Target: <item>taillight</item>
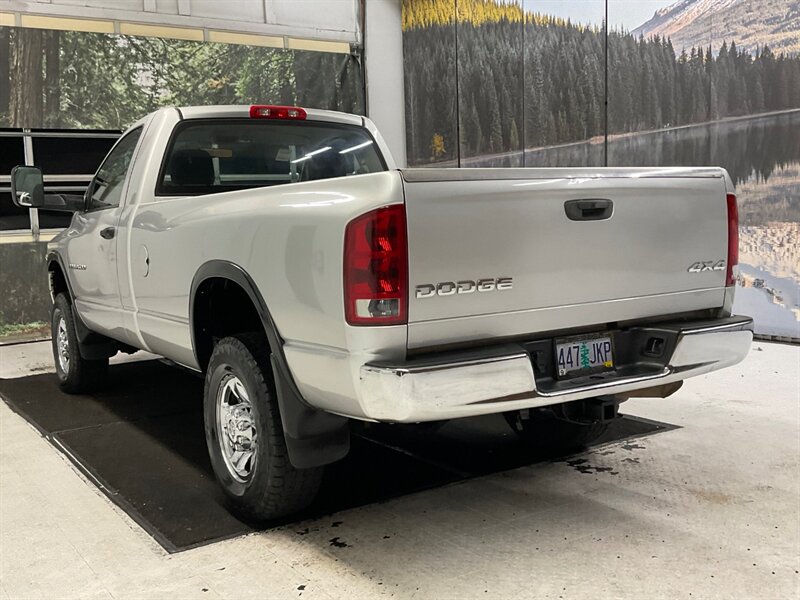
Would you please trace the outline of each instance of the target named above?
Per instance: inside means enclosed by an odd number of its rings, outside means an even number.
[[[305,120],[307,116],[306,112],[303,108],[290,106],[254,105],[250,107],[250,118],[269,119],[300,120]]]
[[[344,286],[345,314],[347,322],[353,325],[384,325],[403,324],[407,322],[408,298],[407,288],[408,270],[405,207],[401,204],[377,209],[356,218],[348,224],[345,231],[344,252]]]
[[[727,268],[726,273],[726,286],[731,286],[735,284],[735,280],[733,271],[735,266],[738,265],[739,248],[738,209],[736,197],[734,194],[727,194],[726,198],[727,203],[728,241]]]

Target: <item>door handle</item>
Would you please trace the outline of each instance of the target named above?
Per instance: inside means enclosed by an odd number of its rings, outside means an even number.
[[[567,217],[571,220],[576,221],[585,221],[604,220],[610,218],[613,212],[613,202],[609,199],[593,198],[591,199],[582,199],[566,201],[564,206]]]
[[[115,234],[115,228],[113,227],[106,227],[100,231],[100,236],[105,239],[110,239],[114,238]]]

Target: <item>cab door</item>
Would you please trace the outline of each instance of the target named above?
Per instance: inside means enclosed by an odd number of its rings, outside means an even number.
[[[112,149],[100,167],[87,192],[87,210],[74,218],[66,243],[66,261],[78,312],[90,329],[117,339],[124,339],[122,309],[117,272],[117,263],[119,252],[124,249],[118,247],[118,227],[130,171],[143,129],[139,127],[125,134]]]

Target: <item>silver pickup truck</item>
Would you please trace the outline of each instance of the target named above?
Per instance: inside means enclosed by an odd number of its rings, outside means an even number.
[[[372,121],[360,116],[294,106],[162,108],[135,123],[110,151],[84,196],[45,195],[41,170],[17,166],[11,177],[17,205],[75,212],[70,226],[51,242],[47,262],[53,298],[52,343],[59,386],[68,393],[86,392],[103,383],[113,354],[144,349],[205,375],[205,429],[212,466],[235,511],[251,519],[266,520],[305,508],[316,495],[323,467],[348,453],[350,420],[402,423],[432,422],[502,412],[514,431],[531,444],[581,445],[596,437],[617,414],[619,403],[632,396],[667,397],[687,378],[739,363],[747,354],[752,338],[752,319],[731,315],[738,250],[737,207],[731,180],[720,168],[398,169]]]

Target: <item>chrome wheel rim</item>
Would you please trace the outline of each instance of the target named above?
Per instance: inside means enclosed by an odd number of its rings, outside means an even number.
[[[56,352],[59,365],[62,372],[66,375],[69,371],[70,358],[69,343],[66,323],[64,317],[60,315],[56,330]]]
[[[230,475],[238,482],[244,483],[250,478],[255,466],[257,446],[257,436],[251,402],[244,386],[238,377],[229,372],[221,380],[217,391],[216,408],[218,439],[223,459]]]

